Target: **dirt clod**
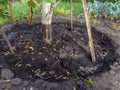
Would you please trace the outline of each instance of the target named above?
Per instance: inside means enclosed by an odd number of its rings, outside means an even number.
[[[19,78],[14,78],[11,80],[11,84],[14,85],[18,85],[22,83],[22,80]]]
[[[3,68],[1,71],[1,79],[5,79],[8,80],[13,78],[14,77],[14,73],[10,70],[6,68]]]

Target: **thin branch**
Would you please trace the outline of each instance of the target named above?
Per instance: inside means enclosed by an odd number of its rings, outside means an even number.
[[[41,5],[35,0],[31,0],[38,6],[36,7],[41,8]]]
[[[60,0],[58,1],[54,4],[51,4],[50,11],[45,15],[47,16],[51,13],[56,6],[62,1]]]
[[[53,9],[62,1],[60,0],[58,1],[54,4],[53,5]]]
[[[13,55],[14,53],[13,48],[6,35],[5,34],[4,30],[0,29],[0,31],[7,43],[8,47],[9,47],[11,52],[12,52]]]

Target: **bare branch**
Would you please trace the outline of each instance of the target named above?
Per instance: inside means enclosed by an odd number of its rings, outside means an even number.
[[[8,47],[9,47],[12,54],[14,54],[14,51],[12,46],[5,33],[4,30],[0,29],[0,32],[3,36],[7,43]]]
[[[61,1],[62,0],[58,0],[54,5],[53,3],[53,8],[55,8]]]
[[[41,5],[35,0],[31,0],[38,6],[36,7],[41,8]]]
[[[47,14],[46,16],[50,14],[53,10],[61,1],[62,0],[57,1],[55,4],[51,4],[50,10]]]

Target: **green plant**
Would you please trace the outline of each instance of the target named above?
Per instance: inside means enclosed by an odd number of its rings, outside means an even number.
[[[88,80],[87,78],[87,82],[89,85],[93,85],[94,82],[93,79],[89,78]]]
[[[103,17],[114,19],[115,18],[119,18],[120,16],[120,4],[116,3],[108,2],[101,3],[103,2],[99,2],[95,0],[94,3],[88,3],[88,9],[91,16],[98,17],[100,15],[105,16]]]
[[[10,18],[9,13],[8,13],[8,6],[7,6],[8,5],[8,1],[7,0],[0,0],[0,21],[1,19],[5,19],[9,17]],[[0,22],[0,25],[2,25],[3,24],[3,22]],[[4,21],[5,22],[5,21]]]
[[[118,30],[118,25],[117,25],[113,23],[112,25],[111,25],[113,30]]]
[[[15,2],[11,3],[13,4],[13,15],[14,13],[13,19],[16,21],[23,19],[27,19],[28,15],[28,11],[29,7],[28,1],[27,3],[25,0],[23,1],[22,2],[22,3]],[[54,10],[53,14],[56,15],[69,15],[70,13],[70,3],[68,2],[60,2],[60,3]],[[0,13],[1,14],[6,15],[5,18],[1,18],[1,17],[0,15],[0,20],[1,22],[0,23],[3,24],[7,22],[10,22],[11,20],[9,10],[8,4],[6,4],[6,8],[4,13]],[[82,4],[80,3],[73,3],[73,7],[72,5],[73,9],[73,13],[74,15],[78,15],[82,13],[83,13]],[[33,18],[36,18],[40,16],[40,11],[38,7],[37,9],[36,5],[33,9]],[[40,2],[41,2],[41,0],[37,0]],[[1,3],[1,0],[0,1],[0,3]],[[7,0],[2,0],[5,1]],[[1,4],[0,5],[1,5],[4,5],[2,4]],[[2,7],[0,6],[0,8]],[[2,12],[1,10],[0,12]]]
[[[78,55],[73,53],[73,54],[70,55],[71,58],[75,59],[79,56]]]

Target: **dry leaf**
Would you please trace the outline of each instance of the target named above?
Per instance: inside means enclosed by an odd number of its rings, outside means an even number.
[[[3,83],[7,83],[11,81],[12,80],[2,80]]]
[[[44,53],[40,52],[37,54],[41,54],[40,55]]]
[[[28,63],[27,65],[26,63],[26,66],[31,67],[32,65]]]
[[[33,52],[34,48],[31,46],[28,48],[31,49]]]

